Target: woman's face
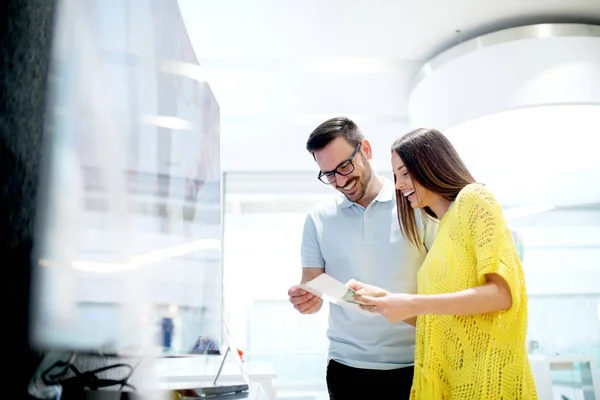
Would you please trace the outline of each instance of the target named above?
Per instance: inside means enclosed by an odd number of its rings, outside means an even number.
[[[410,203],[413,209],[426,207],[430,205],[428,200],[432,197],[433,193],[423,187],[418,183],[412,179],[400,156],[394,151],[392,151],[391,163],[395,180],[395,186],[407,199]]]

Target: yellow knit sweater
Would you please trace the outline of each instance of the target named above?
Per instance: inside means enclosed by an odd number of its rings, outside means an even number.
[[[508,311],[468,316],[438,315],[418,316],[416,330],[415,372],[411,400],[507,400],[538,399],[526,351],[527,309],[527,300],[524,277],[511,234],[504,219],[501,208],[493,195],[480,184],[471,184],[462,189],[454,203],[440,222],[436,238],[418,274],[418,294],[437,294],[455,292],[482,285],[486,282],[485,274],[495,273],[504,278],[509,285],[512,297],[512,306]]]

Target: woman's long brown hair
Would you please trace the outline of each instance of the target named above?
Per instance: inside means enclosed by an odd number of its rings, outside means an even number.
[[[426,189],[441,196],[448,201],[454,201],[461,190],[467,185],[476,181],[473,177],[449,140],[440,132],[434,129],[426,128],[419,128],[405,135],[393,143],[391,152],[396,152],[402,160],[412,180],[417,182]],[[399,222],[404,236],[417,247],[422,249],[423,245],[417,224],[414,211],[409,202],[400,191],[396,189],[396,198]],[[421,211],[433,218],[438,218],[429,207],[424,207]]]

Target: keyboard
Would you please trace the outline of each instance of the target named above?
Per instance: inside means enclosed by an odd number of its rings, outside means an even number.
[[[249,384],[233,384],[231,385],[219,385],[201,388],[202,391],[208,398],[213,397],[219,397],[223,396],[224,399],[227,399],[226,395],[234,394],[239,393],[245,392],[249,390]]]

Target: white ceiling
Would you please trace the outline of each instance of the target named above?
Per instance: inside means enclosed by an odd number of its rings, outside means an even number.
[[[419,1],[397,0],[305,0],[301,1],[283,0],[178,0],[199,59],[208,62],[225,58],[263,59],[268,58],[303,59],[314,57],[373,57],[402,61],[411,60],[422,61],[458,41],[455,31],[461,30],[466,38],[496,30],[522,24],[566,21],[575,22],[600,20],[600,3],[596,0],[506,0],[501,2],[474,0],[423,0]],[[233,67],[239,67],[235,61]]]
[[[224,170],[279,171],[315,169],[313,161],[304,150],[306,138],[313,128],[328,117],[343,114],[355,119],[375,148],[374,162],[377,169],[389,169],[389,147],[392,141],[408,131],[407,102],[412,78],[416,70],[431,57],[460,42],[488,32],[519,25],[548,22],[577,22],[600,23],[600,0],[512,0],[498,1],[466,0],[397,0],[253,0],[178,0],[200,64],[207,71],[211,86],[221,107],[222,125],[222,161]]]

